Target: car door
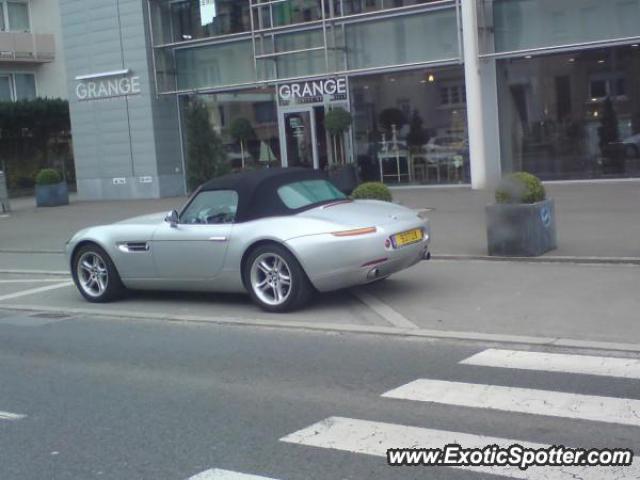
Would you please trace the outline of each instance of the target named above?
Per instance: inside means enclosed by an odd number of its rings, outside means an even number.
[[[152,243],[152,251],[159,279],[163,281],[177,286],[185,282],[199,282],[214,278],[223,267],[228,245],[231,239],[231,231],[237,208],[238,198],[236,191],[202,191],[195,196],[180,216],[177,223],[166,222],[155,231]]]

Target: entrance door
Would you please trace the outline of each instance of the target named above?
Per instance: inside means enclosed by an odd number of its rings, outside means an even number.
[[[283,166],[298,166],[312,168],[318,168],[317,148],[315,120],[312,107],[293,110],[285,110],[281,112],[280,132],[281,138],[281,145],[283,161]]]
[[[325,169],[331,163],[335,163],[333,148],[333,143],[325,128],[325,106],[321,105],[282,108],[279,113],[280,139],[283,166],[300,166],[318,169]],[[342,143],[345,151],[344,155],[350,158],[350,138],[349,133],[345,132]],[[348,110],[348,105],[339,104],[338,106]]]

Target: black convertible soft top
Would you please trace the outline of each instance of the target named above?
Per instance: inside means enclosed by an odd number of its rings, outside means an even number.
[[[287,207],[282,201],[277,193],[279,187],[295,182],[310,180],[327,180],[326,174],[322,171],[298,167],[291,167],[287,168],[265,168],[253,171],[222,176],[211,180],[200,187],[199,191],[228,190],[235,191],[238,195],[238,204],[235,221],[244,222],[265,217],[287,215],[292,215],[310,207],[294,210]]]

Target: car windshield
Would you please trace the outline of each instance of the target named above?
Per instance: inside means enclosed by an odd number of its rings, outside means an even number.
[[[278,190],[278,194],[280,198],[286,206],[288,208],[293,210],[310,206],[311,205],[333,201],[346,199],[346,196],[342,193],[332,184],[325,180],[311,180],[297,182],[282,186]]]

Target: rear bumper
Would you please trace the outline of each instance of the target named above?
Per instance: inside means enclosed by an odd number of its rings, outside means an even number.
[[[374,235],[343,239],[325,238],[321,243],[318,238],[307,237],[286,242],[296,254],[314,287],[321,292],[326,292],[366,284],[401,271],[429,258],[429,232],[427,228],[425,239],[419,242],[396,249],[385,249],[384,242],[391,232],[382,230]]]

